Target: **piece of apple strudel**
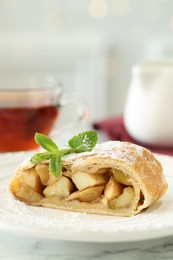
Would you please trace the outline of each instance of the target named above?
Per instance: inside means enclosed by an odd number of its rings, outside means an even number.
[[[62,171],[60,177],[57,178],[49,173],[49,160],[37,163],[32,163],[28,160],[22,163],[18,168],[10,184],[10,189],[16,198],[28,204],[38,206],[95,214],[123,216],[132,216],[139,213],[144,209],[148,207],[163,196],[167,189],[167,184],[163,173],[162,166],[150,151],[142,147],[126,142],[110,141],[108,142],[96,145],[92,152],[86,152],[67,155],[62,158]]]

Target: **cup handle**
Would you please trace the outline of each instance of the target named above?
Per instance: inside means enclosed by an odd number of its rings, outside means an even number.
[[[81,96],[76,93],[69,93],[65,94],[62,94],[61,99],[59,105],[61,110],[62,110],[60,114],[59,123],[62,119],[62,121],[66,121],[65,120],[64,116],[69,122],[78,123],[88,123],[90,114],[90,111],[89,106],[85,98]]]
[[[60,109],[59,118],[58,116],[57,122],[54,127],[50,135],[59,145],[64,145],[71,137],[79,132],[86,131],[89,127],[90,109],[88,104],[85,98],[80,95],[76,93],[68,93],[66,94],[62,94],[60,101],[58,105],[58,109]]]

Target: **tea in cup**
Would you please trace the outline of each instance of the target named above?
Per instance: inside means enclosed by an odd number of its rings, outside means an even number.
[[[34,149],[38,147],[34,140],[34,135],[36,131],[48,135],[59,118],[59,113],[61,113],[62,99],[64,103],[63,91],[61,85],[56,83],[56,81],[52,77],[29,75],[1,75],[0,78],[0,152],[25,151]],[[82,117],[85,117],[85,114],[88,114],[88,108],[85,104],[81,104],[80,100],[75,100],[76,106],[83,106],[83,113]],[[70,101],[67,98],[67,106]]]

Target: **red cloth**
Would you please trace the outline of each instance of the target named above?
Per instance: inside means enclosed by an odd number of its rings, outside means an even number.
[[[173,155],[173,147],[159,147],[147,145],[139,142],[132,138],[127,132],[124,125],[123,118],[123,117],[119,116],[121,117],[114,117],[103,120],[98,122],[94,122],[93,126],[95,129],[103,131],[110,140],[114,140],[125,141],[131,142],[145,147],[149,149],[153,152],[158,153],[170,155]]]

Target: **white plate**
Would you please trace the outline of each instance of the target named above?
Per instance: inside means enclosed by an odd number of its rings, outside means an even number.
[[[158,158],[162,163],[169,186],[169,188],[166,194],[163,198],[148,209],[137,216],[131,217],[116,217],[93,215],[55,210],[38,207],[27,206],[24,203],[14,199],[8,189],[8,184],[18,164],[26,157],[26,153],[13,153],[15,154],[0,155],[0,226],[0,230],[5,230],[9,232],[14,232],[32,236],[52,239],[74,241],[107,242],[116,242],[142,240],[155,238],[173,235],[173,157],[157,155]]]

